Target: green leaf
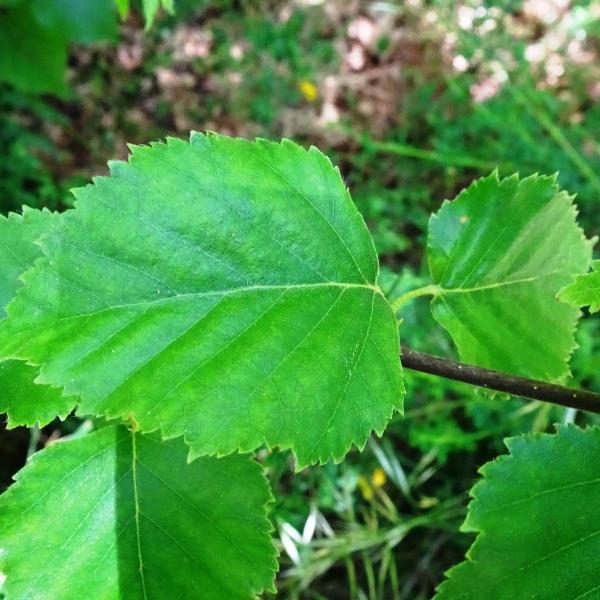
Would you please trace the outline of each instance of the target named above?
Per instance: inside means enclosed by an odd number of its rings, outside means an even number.
[[[172,15],[175,11],[174,0],[142,0],[142,4],[145,20],[145,29],[149,30],[153,24],[159,9],[161,6],[167,13]],[[130,4],[129,0],[115,0],[115,3],[122,19],[126,18],[130,9]]]
[[[218,459],[210,456],[186,465],[186,448],[181,442],[163,442],[156,435],[142,436],[119,426],[106,428],[79,439],[56,444],[34,455],[30,463],[17,475],[16,482],[0,499],[0,568],[7,577],[4,590],[8,598],[24,598],[74,600],[160,598],[250,599],[266,588],[272,588],[277,555],[269,537],[271,528],[264,508],[272,498],[260,466],[242,455]]]
[[[115,0],[115,3],[119,13],[121,19],[125,19],[128,16],[129,12],[129,0]]]
[[[0,7],[10,7],[15,6],[18,4],[22,4],[25,0],[0,0]]]
[[[563,427],[556,435],[540,434],[521,436],[507,441],[510,454],[485,465],[481,471],[485,478],[474,486],[464,531],[478,531],[478,537],[466,555],[468,560],[448,571],[448,580],[439,587],[435,600],[474,599],[514,600],[523,598],[554,599],[597,599],[600,588],[598,519],[597,508],[600,503],[600,480],[597,473],[600,460],[600,428],[591,428],[585,431],[573,426]]]
[[[146,25],[145,26],[146,30],[150,29],[156,17],[159,8],[162,7],[167,13],[172,14],[174,13],[174,0],[142,0],[142,4],[145,18]]]
[[[0,81],[11,84],[21,91],[31,93],[45,93],[64,94],[66,90],[65,73],[67,62],[67,42],[62,32],[52,29],[47,29],[38,23],[29,2],[3,11],[0,15]]]
[[[71,397],[67,398],[62,395],[62,390],[45,385],[40,385],[34,382],[37,376],[37,369],[22,361],[14,360],[0,361],[0,413],[8,413],[8,428],[19,426],[45,425],[57,417],[63,419],[74,409],[75,399]]]
[[[175,0],[161,0],[162,7],[163,7],[166,12],[170,14],[174,14],[175,8]]]
[[[8,413],[8,426],[12,428],[21,425],[44,425],[58,416],[64,418],[74,407],[74,398],[64,398],[61,390],[47,386],[32,383],[37,375],[37,369],[21,361],[9,360],[0,362],[0,413]],[[0,316],[5,316],[5,307],[14,296],[21,284],[20,277],[42,255],[41,248],[34,243],[45,233],[49,233],[52,227],[56,226],[60,219],[60,215],[44,210],[40,211],[24,207],[22,215],[11,213],[6,217],[0,216],[0,237],[2,244],[0,251]]]
[[[70,41],[82,43],[88,43],[100,40],[115,40],[117,36],[117,11],[115,5],[109,0],[33,0],[32,7],[37,20],[41,26],[50,31],[60,31],[63,36]]]
[[[263,444],[294,449],[301,465],[342,457],[353,443],[363,446],[373,428],[380,434],[394,411],[401,409],[403,392],[397,326],[392,310],[375,283],[379,267],[371,238],[340,177],[327,158],[314,148],[307,151],[292,143],[251,142],[212,135],[193,135],[189,144],[180,140],[134,148],[130,163],[111,163],[111,178],[97,178],[94,185],[76,191],[76,208],[65,215],[63,228],[43,242],[47,257],[26,274],[26,284],[9,308],[9,318],[0,334],[4,357],[24,359],[41,366],[40,382],[65,386],[66,393],[81,396],[80,413],[133,418],[145,432],[160,427],[166,438],[184,434],[193,455],[250,451]]]
[[[589,306],[592,313],[600,311],[600,261],[593,261],[592,266],[592,271],[584,275],[580,275],[575,278],[575,282],[564,288],[559,292],[558,298],[562,301],[573,305],[577,307]]]
[[[520,180],[516,175],[502,180],[494,173],[475,182],[452,202],[445,202],[440,211],[432,217],[429,225],[428,256],[432,276],[440,291],[432,301],[433,316],[451,334],[463,361],[485,367],[540,379],[561,380],[568,374],[568,360],[575,345],[574,331],[579,313],[574,307],[556,302],[556,293],[572,279],[573,275],[587,271],[591,260],[591,242],[586,240],[576,221],[576,212],[570,196],[558,190],[554,177],[533,176]]]
[[[0,247],[0,318],[6,316],[5,308],[14,297],[18,289],[22,284],[20,277],[25,271],[31,267],[36,259],[42,256],[41,247],[35,243],[45,234],[49,232],[58,222],[60,218],[59,213],[52,213],[46,209],[38,210],[24,207],[22,215],[11,213],[6,217],[0,215],[0,239],[3,243]]]

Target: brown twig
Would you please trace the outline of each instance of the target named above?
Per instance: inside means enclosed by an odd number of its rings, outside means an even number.
[[[402,347],[400,356],[402,364],[405,368],[430,374],[526,398],[548,402],[567,407],[583,410],[600,414],[600,394],[589,391],[576,389],[541,381],[535,380],[472,365],[460,363],[452,360],[414,351],[406,347]]]

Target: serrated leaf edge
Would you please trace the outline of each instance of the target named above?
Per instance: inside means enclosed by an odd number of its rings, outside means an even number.
[[[239,137],[231,137],[212,132],[201,133],[191,130],[188,141],[175,137],[169,136],[163,141],[155,141],[143,145],[129,144],[130,154],[126,160],[114,160],[108,162],[110,175],[93,177],[91,184],[70,190],[75,197],[73,208],[63,213],[62,227],[80,205],[82,200],[77,196],[78,190],[100,185],[114,175],[118,175],[120,169],[130,169],[139,156],[156,147],[192,144],[192,140],[204,140],[209,144],[212,138],[241,141],[250,144],[254,143],[271,147],[289,147],[296,151],[315,153],[329,164],[342,179],[340,171],[323,152],[314,146],[307,149],[286,138],[278,142],[261,138],[250,140]],[[23,284],[13,299],[6,307],[7,317],[14,316],[14,308],[18,306],[17,300],[31,277],[35,277],[37,271],[46,266],[52,266],[49,256],[51,249],[48,244],[48,236],[44,235],[38,243],[44,255],[35,260],[33,265],[19,277]],[[295,468],[298,472],[312,464],[325,464],[331,460],[338,464],[354,446],[361,452],[368,441],[370,434],[363,439],[351,439],[343,451],[318,455],[315,461],[308,463],[297,460]],[[390,324],[394,324],[393,333],[399,353],[399,335],[396,317],[390,304],[377,282],[379,277],[380,267],[373,239],[368,235],[371,253],[375,258],[376,271],[373,284],[365,279],[366,285],[359,286],[369,288],[381,296],[390,314]],[[60,384],[44,376],[44,366],[26,359],[26,364],[41,369],[34,382],[63,390],[63,397],[74,397],[73,409],[79,408],[78,395],[76,390],[70,388],[68,383]],[[374,427],[371,431],[380,437],[395,413],[403,414],[403,403],[405,389],[403,379],[402,386],[396,402],[383,416],[383,423],[378,427]],[[189,449],[188,463],[196,458],[210,454],[194,451],[189,438],[182,432],[166,435],[164,426],[140,430],[144,433],[159,431],[162,440],[167,441],[181,436]],[[123,423],[131,422],[132,415],[128,412],[81,413],[76,409],[77,416],[100,416],[112,420],[119,420]],[[236,453],[247,453],[256,450],[258,446],[247,447],[237,444],[222,452],[217,452],[209,455],[221,457]],[[282,450],[291,450],[297,457],[295,444],[283,443],[276,445],[268,445],[263,437],[261,444],[271,449],[276,447]],[[348,188],[344,185],[345,192],[349,199],[354,212],[366,230],[368,229],[363,217],[353,202]],[[4,358],[24,359],[11,355]]]
[[[458,571],[465,565],[477,566],[477,561],[473,559],[473,553],[488,536],[478,523],[472,512],[480,501],[479,490],[494,481],[496,477],[495,471],[510,463],[514,460],[519,459],[521,452],[526,451],[526,445],[542,440],[556,439],[560,435],[566,436],[571,435],[585,435],[589,430],[600,435],[600,427],[594,426],[584,429],[573,424],[559,425],[556,432],[552,433],[534,432],[505,438],[504,443],[508,451],[507,455],[503,454],[479,467],[478,472],[481,476],[480,480],[475,483],[469,492],[470,500],[467,509],[467,515],[459,530],[466,533],[474,533],[478,535],[465,554],[465,559],[444,572],[445,578],[436,588],[435,600],[446,585],[452,578],[454,573]]]

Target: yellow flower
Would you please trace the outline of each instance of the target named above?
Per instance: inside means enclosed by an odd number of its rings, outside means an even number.
[[[358,486],[360,489],[362,495],[365,500],[369,501],[373,498],[374,492],[367,478],[363,476],[359,476],[357,482]]]
[[[375,488],[379,488],[384,486],[387,480],[385,472],[381,467],[377,467],[373,472],[371,476],[371,483]]]
[[[382,468],[379,467],[374,469],[369,478],[362,475],[358,477],[357,484],[364,499],[370,502],[373,498],[376,490],[384,486],[387,480],[385,472]]]
[[[419,499],[418,503],[419,507],[423,509],[427,509],[431,508],[439,503],[439,499],[432,497],[424,496]]]
[[[316,85],[312,82],[307,80],[302,80],[298,85],[299,90],[307,101],[314,102],[318,97],[318,89]]]

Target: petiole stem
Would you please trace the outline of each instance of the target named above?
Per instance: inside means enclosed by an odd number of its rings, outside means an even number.
[[[438,285],[432,284],[411,290],[403,294],[391,303],[392,309],[396,312],[406,303],[415,298],[428,295],[435,296],[440,293],[441,289]]]

